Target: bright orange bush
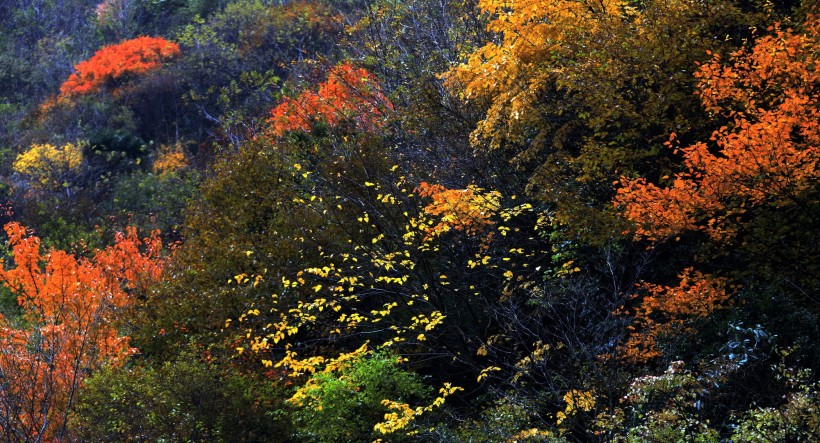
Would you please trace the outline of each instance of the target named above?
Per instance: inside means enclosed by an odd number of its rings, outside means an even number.
[[[754,207],[765,206],[780,207],[799,203],[799,195],[817,184],[820,153],[820,109],[818,99],[820,78],[815,68],[815,57],[820,39],[820,25],[817,20],[809,19],[805,36],[774,28],[774,35],[761,38],[752,50],[741,50],[732,55],[732,66],[724,66],[717,55],[696,73],[700,81],[700,95],[705,108],[715,114],[726,114],[733,122],[713,132],[710,142],[701,142],[681,149],[685,171],[677,174],[671,186],[661,187],[641,179],[622,178],[615,203],[636,226],[636,237],[658,241],[687,230],[702,230],[716,240],[725,240],[734,237],[738,228],[738,219]]]
[[[180,48],[177,44],[161,38],[144,36],[122,42],[117,44],[104,47],[87,60],[75,65],[75,71],[63,84],[60,88],[62,96],[77,96],[97,92],[108,84],[127,76],[141,74],[161,67],[162,63],[177,57],[181,54]]]
[[[55,441],[64,439],[70,410],[85,377],[104,363],[116,364],[136,350],[129,345],[129,338],[120,334],[116,322],[116,313],[131,302],[131,290],[145,288],[160,277],[164,261],[159,255],[162,245],[157,232],[141,241],[133,228],[117,235],[115,245],[97,252],[92,259],[78,258],[63,251],[51,250],[42,254],[39,238],[28,234],[24,227],[16,223],[5,225],[14,265],[0,267],[0,281],[15,295],[22,312],[19,317],[0,317],[0,366],[3,381],[0,385],[0,431],[7,435],[15,435],[21,441]]]
[[[309,130],[315,122],[321,121],[331,126],[336,126],[346,120],[353,121],[358,129],[371,132],[381,127],[388,112],[393,109],[393,105],[382,92],[374,76],[364,69],[355,67],[351,62],[345,62],[333,67],[326,82],[320,84],[317,91],[304,91],[296,98],[287,99],[273,109],[269,121],[273,134],[279,136],[288,131]]]

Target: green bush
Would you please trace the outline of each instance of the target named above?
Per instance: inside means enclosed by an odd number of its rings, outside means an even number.
[[[817,383],[810,383],[811,378],[811,372],[807,370],[798,371],[791,369],[780,368],[780,376],[787,380],[787,384],[792,385],[792,391],[785,395],[786,402],[778,407],[760,407],[746,412],[732,437],[732,442],[743,443],[758,443],[778,441],[789,442],[799,442],[820,441],[820,394]]]
[[[430,396],[431,392],[429,387],[422,383],[420,376],[401,368],[399,364],[400,359],[395,356],[379,353],[357,360],[336,373],[318,373],[313,375],[306,385],[305,398],[300,400],[301,406],[295,413],[296,422],[299,426],[301,436],[313,441],[334,442],[372,441],[379,438],[385,438],[391,441],[400,441],[407,437],[399,432],[392,434],[388,438],[374,430],[374,425],[382,421],[389,409],[381,403],[387,399],[400,402],[422,401]]]
[[[108,442],[143,441],[188,442],[206,441],[212,442],[287,441],[287,436],[291,434],[286,417],[279,407],[284,394],[271,380],[248,377],[234,372],[226,373],[190,354],[183,354],[175,361],[170,361],[157,368],[141,367],[106,369],[95,374],[87,381],[75,411],[73,426],[84,441]]]

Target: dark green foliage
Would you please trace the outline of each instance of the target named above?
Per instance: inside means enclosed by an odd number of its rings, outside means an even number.
[[[117,218],[123,224],[138,226],[143,230],[158,229],[167,237],[172,238],[178,236],[183,220],[185,209],[197,191],[200,180],[199,175],[194,171],[155,173],[139,170],[119,179],[113,184],[109,199],[101,209],[103,214]]]
[[[89,137],[89,142],[83,153],[91,167],[105,172],[126,170],[142,162],[148,156],[148,148],[142,140],[133,134],[126,131],[105,128],[92,132]]]
[[[592,426],[608,441],[637,443],[642,442],[718,442],[730,437],[732,441],[754,442],[775,441],[811,441],[819,435],[820,429],[816,381],[810,370],[793,368],[785,362],[795,356],[791,351],[777,349],[758,329],[757,336],[759,350],[755,354],[730,355],[730,361],[718,359],[702,363],[700,368],[688,369],[683,361],[674,361],[661,375],[648,375],[632,380],[624,397],[614,409],[598,416]],[[745,412],[741,413],[730,412],[726,409],[733,400],[753,398],[755,403],[730,405]],[[745,397],[737,388],[746,389],[755,385],[755,395]],[[755,381],[748,376],[754,371],[761,378]]]
[[[145,330],[135,331],[138,338],[146,334],[140,347],[147,346],[150,353],[154,348],[149,343],[180,339],[181,332],[174,325],[184,325],[195,340],[208,342],[226,339],[220,332],[227,318],[239,315],[256,300],[264,306],[269,300],[270,288],[266,283],[257,288],[239,287],[229,281],[236,275],[242,273],[253,275],[269,272],[266,278],[275,281],[301,258],[301,245],[295,240],[301,232],[310,230],[321,221],[316,215],[301,209],[292,200],[299,194],[291,178],[292,164],[299,161],[263,141],[248,143],[239,153],[227,153],[215,162],[209,177],[202,184],[201,193],[188,208],[182,232],[186,239],[169,271],[170,279],[145,306]],[[156,329],[165,327],[169,336],[156,336]]]
[[[74,426],[83,440],[101,442],[152,441],[187,442],[231,442],[288,441],[292,430],[282,409],[283,392],[272,380],[228,372],[204,361],[204,357],[187,353],[155,367],[143,366],[104,369],[88,380],[77,406]]]
[[[538,416],[538,404],[518,398],[515,392],[508,392],[506,396],[500,398],[496,403],[485,408],[480,415],[471,420],[460,424],[459,428],[439,429],[437,431],[441,441],[454,442],[468,441],[479,443],[485,443],[507,441],[518,438],[528,442],[538,442],[565,443],[567,440],[556,435],[554,431],[548,436],[533,435],[529,437],[520,437],[522,430],[545,428],[544,418]]]
[[[0,5],[0,29],[4,30],[0,43],[0,101],[31,105],[54,93],[71,72],[73,63],[92,52],[100,42],[95,34],[93,23],[90,19],[97,1],[93,0],[43,1],[5,0]]]

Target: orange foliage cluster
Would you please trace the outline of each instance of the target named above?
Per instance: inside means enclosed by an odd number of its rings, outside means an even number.
[[[182,146],[178,143],[170,146],[161,146],[156,159],[154,160],[153,167],[153,171],[158,174],[171,173],[178,171],[188,166],[188,162]]]
[[[490,219],[500,208],[500,193],[494,191],[482,194],[481,189],[471,185],[466,189],[448,189],[440,185],[422,182],[415,191],[421,196],[431,198],[433,202],[422,209],[427,215],[440,216],[438,223],[425,229],[428,236],[434,237],[446,233],[452,229],[465,232],[469,235],[476,235],[484,233],[493,223]]]
[[[629,327],[631,334],[620,350],[621,357],[634,362],[643,362],[660,355],[657,340],[659,336],[668,336],[678,333],[693,332],[689,326],[692,321],[706,317],[727,304],[729,298],[724,280],[687,268],[679,275],[680,283],[675,287],[653,284],[644,282],[638,286],[647,293],[634,313],[634,326]]]
[[[818,177],[818,158],[820,154],[820,109],[818,105],[818,88],[820,80],[815,68],[820,26],[817,20],[809,20],[806,35],[799,35],[774,27],[774,35],[761,38],[752,50],[741,50],[732,55],[734,65],[725,68],[717,56],[699,69],[700,93],[705,108],[715,114],[726,113],[733,123],[714,131],[711,141],[720,151],[713,154],[709,144],[701,142],[682,149],[686,171],[676,175],[672,186],[660,187],[641,179],[622,178],[615,202],[637,226],[636,237],[659,240],[687,230],[703,230],[715,240],[730,239],[736,234],[738,218],[752,207],[766,205],[778,207],[793,204],[800,194],[816,184]]]
[[[97,92],[108,83],[126,76],[144,73],[159,68],[163,62],[178,57],[181,53],[178,45],[162,38],[145,36],[104,47],[87,60],[75,65],[75,72],[61,85],[61,96],[69,97]]]
[[[129,304],[131,290],[145,288],[160,277],[164,262],[159,256],[162,246],[157,231],[150,237],[140,241],[134,228],[118,235],[114,246],[96,252],[93,259],[78,258],[63,251],[51,250],[42,255],[39,237],[28,235],[24,227],[16,223],[9,223],[4,227],[9,239],[14,266],[0,268],[0,280],[15,295],[22,312],[21,317],[16,319],[0,317],[0,365],[4,382],[0,386],[0,404],[7,422],[0,424],[0,430],[8,435],[16,434],[24,441],[50,441],[63,439],[69,411],[78,389],[89,372],[105,363],[115,364],[133,353],[128,337],[120,335],[114,320],[116,312]]]
[[[685,231],[699,230],[708,234],[713,241],[728,241],[736,236],[750,210],[760,207],[775,208],[800,204],[801,194],[812,189],[817,184],[820,147],[820,110],[818,102],[820,79],[815,69],[820,23],[815,19],[809,19],[803,36],[773,26],[771,36],[760,38],[752,49],[738,51],[732,55],[733,65],[724,67],[718,55],[699,69],[700,94],[704,107],[714,114],[722,114],[732,122],[714,132],[709,143],[701,142],[681,149],[685,171],[677,174],[670,186],[662,187],[640,179],[622,178],[615,203],[636,226],[636,237],[656,242]],[[657,337],[684,330],[689,319],[704,317],[725,305],[728,299],[723,280],[688,269],[680,275],[681,283],[675,288],[644,283],[640,285],[648,294],[636,309],[634,331],[621,351],[630,359],[639,361],[658,356]]]
[[[279,136],[288,131],[308,131],[316,121],[320,121],[334,127],[345,121],[353,121],[358,129],[371,133],[383,125],[387,112],[393,110],[393,105],[380,89],[373,75],[361,68],[357,68],[348,61],[333,67],[326,82],[320,84],[316,92],[306,90],[294,99],[287,99],[272,110],[269,121],[273,134]]]

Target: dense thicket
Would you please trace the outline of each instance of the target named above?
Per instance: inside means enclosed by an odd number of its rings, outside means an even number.
[[[820,292],[819,105],[820,8],[813,0],[436,0],[233,0],[0,1],[0,194],[8,242],[0,275],[0,437],[6,441],[429,441],[714,442],[814,441],[820,438],[819,387]]]

